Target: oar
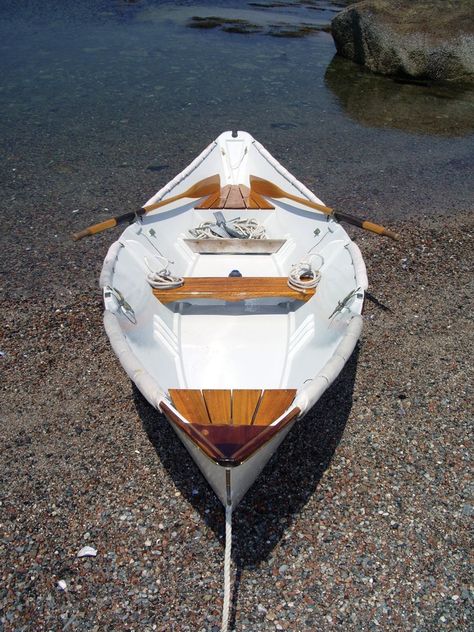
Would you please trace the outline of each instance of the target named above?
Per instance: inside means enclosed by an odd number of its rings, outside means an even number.
[[[336,218],[337,220],[346,222],[375,233],[389,237],[395,240],[399,240],[399,235],[388,229],[382,226],[366,220],[362,220],[354,216],[335,210],[331,208],[294,195],[283,190],[273,183],[264,179],[254,176],[250,176],[250,183],[251,193],[255,192],[258,194],[277,199],[280,198],[287,198],[304,205],[323,212]]]
[[[132,221],[138,217],[142,216],[151,211],[183,198],[198,198],[208,196],[220,190],[220,179],[219,175],[213,175],[196,183],[184,192],[141,208],[138,211],[126,213],[116,217],[111,218],[102,222],[91,226],[79,232],[72,235],[73,240],[78,240],[84,237],[98,233],[122,223]]]

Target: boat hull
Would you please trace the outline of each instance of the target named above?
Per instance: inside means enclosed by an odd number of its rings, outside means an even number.
[[[266,232],[265,239],[257,245],[251,240],[225,239],[206,244],[192,238],[192,229],[197,223],[213,218],[212,200],[180,200],[180,194],[196,187],[197,182],[217,176],[224,189],[247,191],[253,176],[266,179],[297,196],[319,204],[320,200],[271,156],[258,142],[245,132],[225,133],[208,146],[189,166],[148,201],[145,206],[160,206],[127,228],[110,249],[104,263],[101,277],[105,306],[104,323],[110,342],[124,369],[148,401],[159,411],[172,410],[167,419],[223,505],[235,508],[298,419],[308,412],[338,375],[354,349],[361,332],[363,296],[368,283],[361,253],[338,222],[330,217],[286,200],[258,201],[237,209],[222,207],[221,215],[227,223],[238,216],[258,221]],[[205,452],[205,444],[192,438],[203,425],[192,413],[184,416],[174,406],[173,391],[232,392],[248,389],[273,392],[294,391],[294,401],[263,421],[273,431],[265,435],[268,439],[240,459],[228,463]],[[321,280],[309,296],[286,287],[294,263],[306,258],[318,263]],[[148,273],[162,258],[185,283],[175,291],[150,289]],[[291,420],[280,429],[275,425],[295,409]],[[258,415],[256,411],[244,423],[253,424]],[[168,206],[162,203],[168,198],[175,200]],[[241,275],[241,280],[223,278]],[[234,424],[230,417],[224,423]]]

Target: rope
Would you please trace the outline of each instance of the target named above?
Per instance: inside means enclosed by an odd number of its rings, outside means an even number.
[[[229,619],[230,609],[231,585],[230,579],[231,561],[232,529],[232,506],[227,504],[225,516],[226,526],[226,533],[224,565],[224,595],[222,617],[221,632],[227,632]]]
[[[156,258],[166,261],[165,267],[158,271],[152,269],[146,256],[144,259],[145,263],[150,271],[147,275],[147,281],[153,288],[166,289],[170,289],[182,286],[184,282],[183,278],[172,275],[168,268],[168,264],[173,262],[171,262],[162,256],[155,255]]]
[[[321,267],[324,263],[324,258],[319,254],[316,253],[303,259],[298,263],[292,266],[289,273],[288,282],[289,287],[298,290],[303,291],[317,287],[321,278],[321,273],[319,268],[317,269],[313,267],[311,260],[315,255],[321,258]]]
[[[226,221],[223,227],[225,229],[227,225],[237,233],[236,238],[247,239],[264,239],[266,235],[264,226],[260,225],[254,218],[241,219],[238,217],[234,219]],[[231,235],[224,236],[213,229],[218,226],[217,222],[211,222],[207,221],[200,224],[195,228],[189,230],[190,234],[197,239],[208,239],[231,238]]]

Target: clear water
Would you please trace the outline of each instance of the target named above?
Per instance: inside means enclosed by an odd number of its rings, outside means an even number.
[[[337,59],[331,36],[323,31],[300,39],[187,28],[186,23],[193,16],[245,17],[265,29],[277,22],[327,24],[339,8],[327,1],[309,8],[297,2],[278,8],[260,8],[244,2],[161,2],[157,0],[101,0],[22,2],[3,0],[0,11],[0,131],[5,215],[20,211],[23,218],[39,214],[78,229],[107,215],[105,207],[121,212],[138,206],[193,159],[196,154],[225,129],[248,130],[327,203],[351,211],[369,208],[372,219],[403,213],[462,210],[469,207],[474,121],[474,98],[470,90],[402,84],[366,73],[347,61]]]

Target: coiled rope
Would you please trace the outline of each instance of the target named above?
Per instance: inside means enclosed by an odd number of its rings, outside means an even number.
[[[238,217],[234,219],[226,221],[224,228],[227,225],[239,235],[235,238],[248,239],[264,239],[266,235],[264,226],[260,225],[254,218],[241,219]],[[215,228],[218,226],[217,222],[211,222],[208,221],[200,223],[196,228],[188,230],[190,234],[197,239],[214,239],[233,238],[229,235],[225,236],[216,232]]]
[[[147,257],[144,258],[145,263],[150,271],[147,275],[147,281],[153,288],[168,289],[179,287],[183,285],[184,281],[183,277],[173,276],[167,266],[172,262],[160,255],[155,255],[155,259],[166,261],[165,266],[159,271],[154,270],[150,265]]]
[[[321,273],[320,268],[324,263],[324,258],[319,254],[315,253],[306,257],[299,262],[291,267],[288,278],[288,286],[294,289],[302,291],[314,288],[319,284],[321,277]],[[319,268],[315,268],[311,262],[312,258],[317,256],[322,260]]]
[[[225,539],[224,575],[224,595],[222,617],[221,632],[228,632],[228,628],[230,609],[231,585],[230,577],[231,563],[232,530],[232,505],[227,505],[225,513],[226,528]]]

